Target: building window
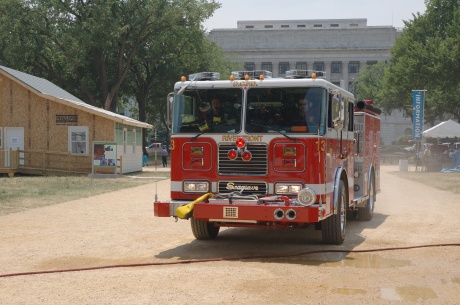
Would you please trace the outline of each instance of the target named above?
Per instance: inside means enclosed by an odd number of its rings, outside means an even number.
[[[408,113],[408,111],[404,110],[402,110],[402,114],[404,118],[411,118],[412,116],[412,112]]]
[[[350,62],[348,68],[348,72],[351,73],[358,73],[359,71],[359,62]]]
[[[339,24],[330,24],[330,27],[339,27]]]
[[[307,26],[303,24],[300,25],[297,25],[297,28],[304,28]]]
[[[340,87],[340,82],[332,82],[332,84],[333,84]]]
[[[70,153],[77,154],[88,154],[88,147],[89,145],[88,140],[88,136],[89,130],[87,126],[69,126],[68,129],[68,150]]]
[[[314,24],[314,28],[321,28],[322,26],[322,24]]]
[[[289,25],[281,25],[281,28],[289,28]]]
[[[342,73],[342,63],[340,62],[332,62],[331,67],[331,73]]]
[[[245,28],[249,29],[253,29],[255,27],[252,25],[246,25]]]
[[[254,71],[255,69],[255,64],[252,62],[246,62],[244,65],[245,71]]]
[[[273,68],[272,67],[272,63],[270,62],[263,62],[261,65],[261,70],[264,70],[272,72]]]
[[[266,25],[263,27],[268,28],[273,28],[273,25]]]
[[[354,94],[355,84],[355,83],[356,82],[352,81],[348,83],[348,91]]]
[[[279,62],[279,74],[286,74],[286,70],[287,72],[290,68],[290,67],[289,63],[285,62],[281,62],[280,64]]]
[[[356,24],[352,23],[351,25],[350,23],[350,27],[357,27],[360,25]]]
[[[299,70],[307,70],[307,63],[305,62],[297,62],[296,65],[296,69]]]
[[[313,66],[313,70],[316,71],[324,71],[324,62],[314,62]]]
[[[373,65],[377,64],[377,61],[367,61],[367,63],[365,64],[369,65]]]

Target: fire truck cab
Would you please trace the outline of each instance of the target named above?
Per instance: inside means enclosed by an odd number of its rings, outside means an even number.
[[[345,237],[347,220],[355,219],[372,220],[377,193],[380,189],[380,110],[372,105],[371,101],[356,102],[351,93],[321,78],[325,72],[300,70],[287,71],[285,78],[272,78],[269,71],[249,71],[235,72],[226,80],[220,80],[219,73],[207,72],[190,75],[188,81],[184,78],[175,84],[174,91],[168,98],[171,114],[171,199],[154,201],[154,216],[190,219],[193,235],[198,239],[211,239],[217,237],[220,227],[285,228],[301,229],[312,225],[321,230],[323,242],[331,244],[342,244]]]

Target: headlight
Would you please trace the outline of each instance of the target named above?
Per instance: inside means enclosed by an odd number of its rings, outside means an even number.
[[[303,188],[298,194],[297,199],[300,204],[304,206],[308,206],[312,205],[315,201],[316,199],[316,195],[314,191],[312,189],[308,188]]]
[[[298,194],[302,187],[302,185],[300,184],[276,184],[275,187],[275,193],[278,194]]]
[[[208,192],[209,188],[209,186],[208,182],[203,182],[189,181],[185,181],[184,184],[184,192],[194,192],[199,193]]]

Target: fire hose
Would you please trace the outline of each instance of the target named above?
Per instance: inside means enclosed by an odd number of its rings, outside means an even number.
[[[265,259],[282,258],[295,257],[321,253],[365,253],[389,251],[403,250],[424,248],[445,247],[456,247],[460,246],[460,243],[449,243],[445,244],[433,244],[399,247],[381,248],[357,250],[333,249],[305,251],[293,254],[263,255],[243,256],[239,257],[223,258],[195,259],[170,262],[158,262],[131,264],[123,264],[100,266],[70,269],[51,270],[27,272],[4,274],[0,274],[0,278],[45,274],[56,273],[62,273],[82,271],[98,270],[102,269],[123,268],[154,266],[174,265],[183,264],[200,263],[224,261],[251,260],[256,259]]]

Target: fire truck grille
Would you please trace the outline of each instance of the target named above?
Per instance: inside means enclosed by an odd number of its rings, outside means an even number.
[[[247,195],[267,195],[267,185],[265,182],[249,181],[218,181],[218,193],[229,193],[237,191],[243,190],[242,194]]]
[[[264,144],[248,144],[247,148],[252,154],[252,159],[249,161],[243,161],[240,156],[235,160],[230,160],[227,155],[229,150],[237,148],[234,143],[230,144],[220,144],[219,147],[218,164],[218,168],[219,174],[224,175],[256,176],[262,176],[267,174],[268,159],[267,154],[267,146]]]

